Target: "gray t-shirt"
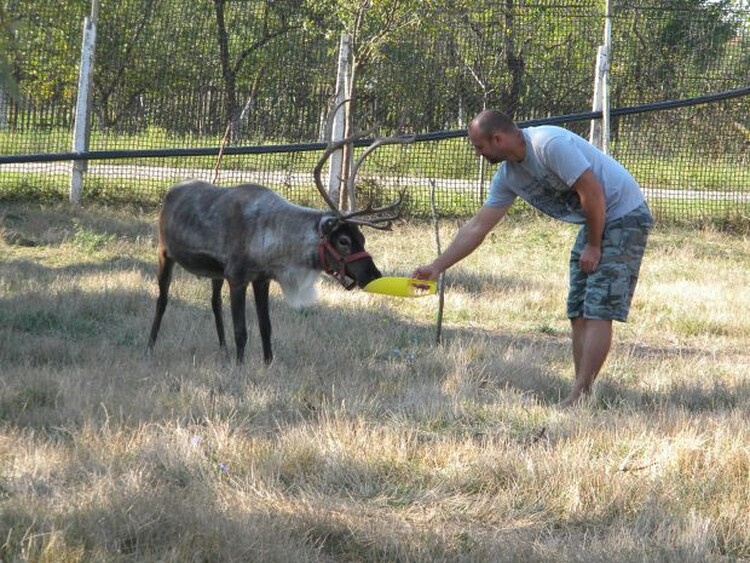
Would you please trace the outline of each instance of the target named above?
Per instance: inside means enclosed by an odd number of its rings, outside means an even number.
[[[521,129],[526,141],[526,155],[522,162],[503,161],[491,181],[490,190],[484,205],[491,207],[503,207],[511,204],[516,197],[520,197],[547,215],[571,223],[584,224],[585,220],[578,196],[571,187],[589,167],[603,187],[606,204],[606,221],[618,219],[636,208],[644,202],[644,197],[639,185],[628,171],[619,163],[579,136],[563,128],[552,126],[540,126]]]

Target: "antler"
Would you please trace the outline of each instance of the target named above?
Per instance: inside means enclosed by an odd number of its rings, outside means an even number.
[[[349,100],[345,100],[331,110],[327,117],[325,133],[327,141],[326,149],[314,168],[313,173],[315,183],[317,188],[324,200],[333,211],[342,218],[342,214],[337,204],[332,200],[322,181],[321,176],[322,170],[329,158],[335,151],[340,149],[344,146],[370,134],[372,131],[357,132],[343,139],[333,142],[331,136],[332,125],[335,114],[339,107]]]
[[[398,199],[386,206],[374,208],[371,203],[364,209],[343,214],[339,209],[337,204],[333,201],[324,186],[321,177],[323,167],[333,153],[346,145],[371,134],[373,129],[362,132],[356,132],[345,138],[334,142],[330,140],[333,118],[339,105],[329,113],[326,124],[326,137],[329,139],[325,150],[315,167],[313,173],[315,183],[324,200],[328,205],[341,219],[354,224],[367,226],[381,230],[390,230],[392,221],[400,216],[399,211],[394,215],[383,215],[367,219],[357,218],[366,215],[377,215],[389,212],[400,207],[404,197],[404,191],[400,191]],[[380,146],[388,144],[407,144],[414,141],[415,136],[394,136],[379,138],[370,144],[352,166],[345,185],[349,193],[354,193],[356,176],[360,167],[366,158]]]
[[[342,215],[342,219],[351,223],[371,227],[380,230],[390,230],[392,222],[400,217],[400,207],[404,198],[405,190],[400,190],[398,199],[390,204],[382,207],[373,208],[371,202],[365,209],[359,210]],[[388,212],[394,209],[399,209],[394,215],[381,215],[368,219],[358,219],[357,217],[364,215],[375,215]]]
[[[392,203],[383,207],[373,208],[371,201],[365,209],[352,212],[344,215],[344,219],[350,222],[371,227],[381,230],[390,230],[392,221],[400,217],[400,207],[403,201],[405,190],[399,191],[399,197]],[[360,167],[366,158],[379,147],[388,144],[408,144],[414,142],[415,136],[401,136],[396,135],[377,139],[372,144],[368,146],[352,167],[346,185],[350,193],[354,193],[355,187],[355,179]],[[389,215],[374,217],[368,220],[360,219],[351,220],[362,215],[373,215],[389,212],[394,209],[398,209],[395,215]]]

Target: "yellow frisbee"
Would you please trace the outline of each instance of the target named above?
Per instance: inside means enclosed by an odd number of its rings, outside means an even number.
[[[423,280],[406,277],[382,277],[371,281],[362,289],[367,292],[394,296],[403,297],[420,297],[436,293],[436,282],[429,280]]]

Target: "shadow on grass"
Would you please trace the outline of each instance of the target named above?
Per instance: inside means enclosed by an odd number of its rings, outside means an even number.
[[[494,293],[507,290],[530,291],[544,290],[550,286],[540,279],[534,280],[514,275],[504,275],[481,273],[463,271],[459,274],[452,273],[446,277],[445,286],[445,291],[459,290],[472,294],[479,295],[490,292]]]
[[[444,400],[446,380],[457,377],[472,389],[491,391],[506,389],[548,405],[555,404],[568,393],[572,381],[552,365],[568,365],[570,344],[568,338],[546,334],[514,334],[462,327],[444,327],[442,346],[434,345],[435,327],[406,321],[385,309],[366,309],[354,307],[342,290],[340,305],[321,304],[303,311],[290,309],[277,294],[270,299],[276,361],[269,367],[263,366],[254,309],[249,298],[247,321],[249,336],[246,365],[234,366],[234,340],[226,295],[224,316],[228,348],[223,353],[218,346],[210,304],[210,283],[201,281],[203,296],[194,302],[173,292],[152,357],[144,361],[145,345],[154,311],[154,292],[139,290],[91,292],[76,289],[47,296],[39,291],[0,300],[0,371],[9,374],[0,390],[1,419],[21,426],[56,425],[65,423],[63,411],[55,414],[68,389],[54,375],[62,369],[91,371],[106,380],[99,372],[112,368],[110,383],[126,392],[138,385],[139,374],[151,382],[170,373],[194,373],[196,365],[206,367],[201,383],[216,393],[242,394],[245,384],[267,387],[280,398],[267,409],[279,409],[288,414],[296,408],[301,421],[332,400],[352,400],[347,393],[356,393],[362,403],[374,397],[404,408],[410,394]],[[715,382],[682,383],[656,393],[636,390],[609,377],[605,370],[596,387],[598,409],[625,406],[648,411],[668,406],[694,411],[726,410],[749,403],[750,384],[731,387]],[[700,357],[705,353],[698,349],[678,350],[666,347],[640,350],[651,358]],[[23,265],[44,280],[61,273]],[[280,381],[292,374],[299,389],[295,391],[282,387]],[[20,380],[10,375],[18,369],[41,375]],[[166,392],[180,394],[180,386],[164,381]],[[65,272],[74,278],[87,270],[76,266]]]
[[[239,368],[219,354],[209,303],[210,283],[201,281],[202,297],[194,301],[177,295],[170,301],[153,357],[145,362],[142,355],[154,308],[153,293],[143,290],[90,292],[74,289],[49,296],[39,292],[0,299],[0,426],[76,445],[75,431],[87,423],[105,431],[110,422],[105,408],[95,421],[90,414],[97,405],[107,405],[115,424],[141,429],[152,422],[166,429],[209,426],[212,420],[227,421],[244,440],[259,433],[272,437],[282,428],[304,427],[326,415],[327,405],[346,405],[347,416],[406,417],[411,428],[437,422],[433,435],[448,441],[485,428],[489,424],[464,403],[457,413],[443,406],[430,412],[428,402],[456,404],[448,383],[461,369],[474,403],[483,402],[482,390],[505,389],[552,405],[568,392],[570,381],[556,374],[548,360],[568,357],[569,339],[545,334],[514,334],[461,327],[446,327],[441,348],[434,345],[434,327],[405,320],[385,308],[360,308],[333,284],[325,283],[321,291],[341,293],[335,304],[295,312],[273,295],[271,306],[277,360],[268,368],[262,366],[253,305],[248,306],[249,347],[247,364]],[[250,553],[263,560],[303,560],[321,556],[354,560],[436,560],[442,557],[499,561],[508,554],[507,542],[484,543],[456,527],[401,528],[401,521],[373,511],[366,529],[350,526],[370,498],[396,507],[419,505],[434,475],[417,473],[410,462],[374,464],[347,457],[332,471],[330,457],[302,448],[297,456],[278,464],[279,446],[274,443],[263,460],[244,458],[249,468],[232,465],[225,473],[214,458],[162,447],[162,434],[141,442],[134,430],[134,446],[123,452],[79,454],[87,462],[50,476],[42,472],[0,481],[1,525],[5,525],[4,548],[7,554],[42,552],[52,529],[62,535],[65,544],[93,553],[135,558],[176,558],[200,545],[204,557],[215,560],[242,560]],[[669,406],[694,411],[731,409],[750,402],[750,385],[731,387],[680,384],[654,395],[636,391],[604,375],[597,388],[597,407],[610,408],[623,404],[646,413]],[[61,275],[72,278],[94,271],[86,264],[57,269],[19,261],[10,264],[17,274],[36,276],[42,287]],[[97,488],[97,498],[88,505],[59,510],[45,504],[67,486]],[[524,524],[517,532],[512,560],[532,559],[536,528]],[[700,357],[702,350],[639,347],[635,354],[651,358]],[[470,289],[497,282],[494,276],[458,277],[457,284]],[[237,407],[251,388],[264,388],[264,401]],[[458,479],[453,483],[461,494],[472,494],[475,481]],[[238,508],[226,509],[227,483],[236,490]],[[267,487],[285,511],[269,506],[262,488]],[[128,410],[118,424],[114,407],[124,402]],[[100,269],[147,267],[116,262]],[[230,318],[225,314],[230,353],[233,349]],[[315,493],[315,504],[303,497],[306,486]],[[144,405],[127,404],[129,394],[138,396]],[[445,420],[434,420],[437,410],[448,411]],[[514,431],[526,440],[529,429]],[[296,379],[285,387],[283,378]],[[476,524],[473,533],[485,532]]]
[[[0,527],[5,530],[0,555],[11,560],[23,553],[27,559],[44,559],[43,554],[54,550],[56,560],[79,560],[83,558],[147,561],[175,560],[184,561],[194,560],[197,552],[204,561],[316,561],[318,550],[290,517],[277,509],[271,508],[263,498],[250,496],[247,507],[237,503],[228,507],[218,492],[230,477],[205,463],[176,460],[167,464],[149,458],[149,452],[134,452],[141,465],[124,483],[109,482],[95,471],[79,473],[79,479],[90,479],[98,484],[99,491],[95,499],[62,509],[46,507],[47,497],[53,494],[55,483],[50,486],[41,477],[28,484],[28,491],[5,490],[4,510],[0,512]]]
[[[75,208],[69,205],[29,203],[0,201],[0,230],[6,243],[24,246],[37,246],[56,245],[72,238],[78,233],[90,233],[94,235],[108,235],[118,239],[132,240],[141,237],[154,236],[156,231],[156,215],[152,212],[146,212],[133,208],[113,210],[102,206],[94,206],[84,209]]]
[[[0,357],[5,365],[70,366],[93,361],[90,350],[116,350],[118,355],[141,356],[153,316],[156,262],[128,256],[117,256],[95,261],[48,267],[24,258],[2,262],[3,277],[10,280],[32,279],[40,289],[0,300],[0,337],[5,342]],[[360,362],[374,358],[379,364],[398,363],[414,376],[428,377],[431,384],[442,387],[447,370],[437,364],[448,359],[438,351],[428,364],[420,365],[420,355],[426,356],[434,340],[434,327],[421,326],[380,309],[352,308],[343,293],[340,307],[317,306],[309,311],[294,312],[273,297],[271,314],[277,363],[294,357],[291,369],[311,367],[320,371],[306,376],[320,382],[341,370],[357,371]],[[443,328],[444,347],[482,341],[485,351],[467,367],[475,370],[481,386],[510,389],[536,398],[543,404],[554,404],[567,394],[572,381],[548,366],[551,358],[569,364],[569,338],[543,332],[518,334],[485,331],[474,327]],[[35,245],[56,245],[77,233],[91,233],[94,243],[101,234],[130,240],[155,234],[154,218],[132,219],[132,212],[111,212],[107,209],[73,210],[63,205],[49,207],[2,203],[0,207],[0,227],[20,240]],[[719,383],[697,381],[694,385],[682,384],[658,393],[639,392],[604,375],[597,383],[599,403],[605,408],[625,403],[646,410],[669,404],[695,411],[732,408],[748,401],[747,385],[729,389]],[[210,307],[210,285],[206,280],[200,304],[193,305],[173,292],[154,354],[161,365],[180,357],[213,358],[218,352]],[[507,290],[544,291],[546,287],[541,278],[530,279],[515,275],[452,271],[446,282],[448,291],[462,291],[476,295]],[[142,290],[56,291],[54,296],[44,295],[44,286],[59,278],[74,280],[84,275],[136,271],[150,282]],[[637,355],[653,358],[700,357],[704,351],[674,347],[651,348],[639,345]],[[259,366],[260,345],[250,298],[247,319],[249,332],[248,364]],[[31,390],[27,404],[48,408],[51,395]],[[234,353],[231,319],[225,309],[225,320],[230,358]],[[410,348],[417,350],[416,361],[409,360]],[[323,284],[322,291],[332,291],[333,284]],[[10,401],[25,401],[23,393]],[[397,348],[400,357],[392,357]]]
[[[664,391],[654,392],[639,391],[610,379],[605,376],[597,381],[596,398],[597,408],[607,409],[625,406],[631,409],[651,411],[667,407],[677,407],[693,413],[708,412],[723,412],[737,408],[746,408],[750,401],[750,381],[741,381],[735,386],[731,388],[722,382],[712,381],[705,382],[699,381],[691,384],[681,383],[673,385]]]
[[[147,277],[153,277],[155,287],[156,285],[156,260],[151,261],[135,258],[131,256],[118,256],[104,259],[94,262],[83,262],[68,264],[60,266],[48,266],[27,259],[7,260],[2,263],[3,276],[7,279],[25,279],[42,281],[48,277],[74,277],[96,274],[136,271]]]

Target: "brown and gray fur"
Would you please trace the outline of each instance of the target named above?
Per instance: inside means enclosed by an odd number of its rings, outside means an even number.
[[[364,238],[357,226],[331,211],[323,211],[294,205],[266,187],[250,184],[227,188],[218,187],[203,181],[191,180],[175,185],[166,195],[159,219],[158,276],[159,293],[148,345],[149,350],[153,349],[167,304],[174,263],[180,264],[186,271],[212,280],[212,306],[220,347],[226,348],[222,315],[221,292],[225,279],[229,288],[237,361],[242,363],[247,339],[245,312],[247,285],[252,284],[265,363],[270,363],[273,359],[269,310],[269,286],[272,279],[280,284],[285,298],[292,306],[299,307],[314,301],[317,281],[322,270],[337,269],[334,264],[321,264],[318,248],[322,235],[342,257],[364,251]],[[345,275],[361,288],[382,275],[369,256],[345,264]]]

